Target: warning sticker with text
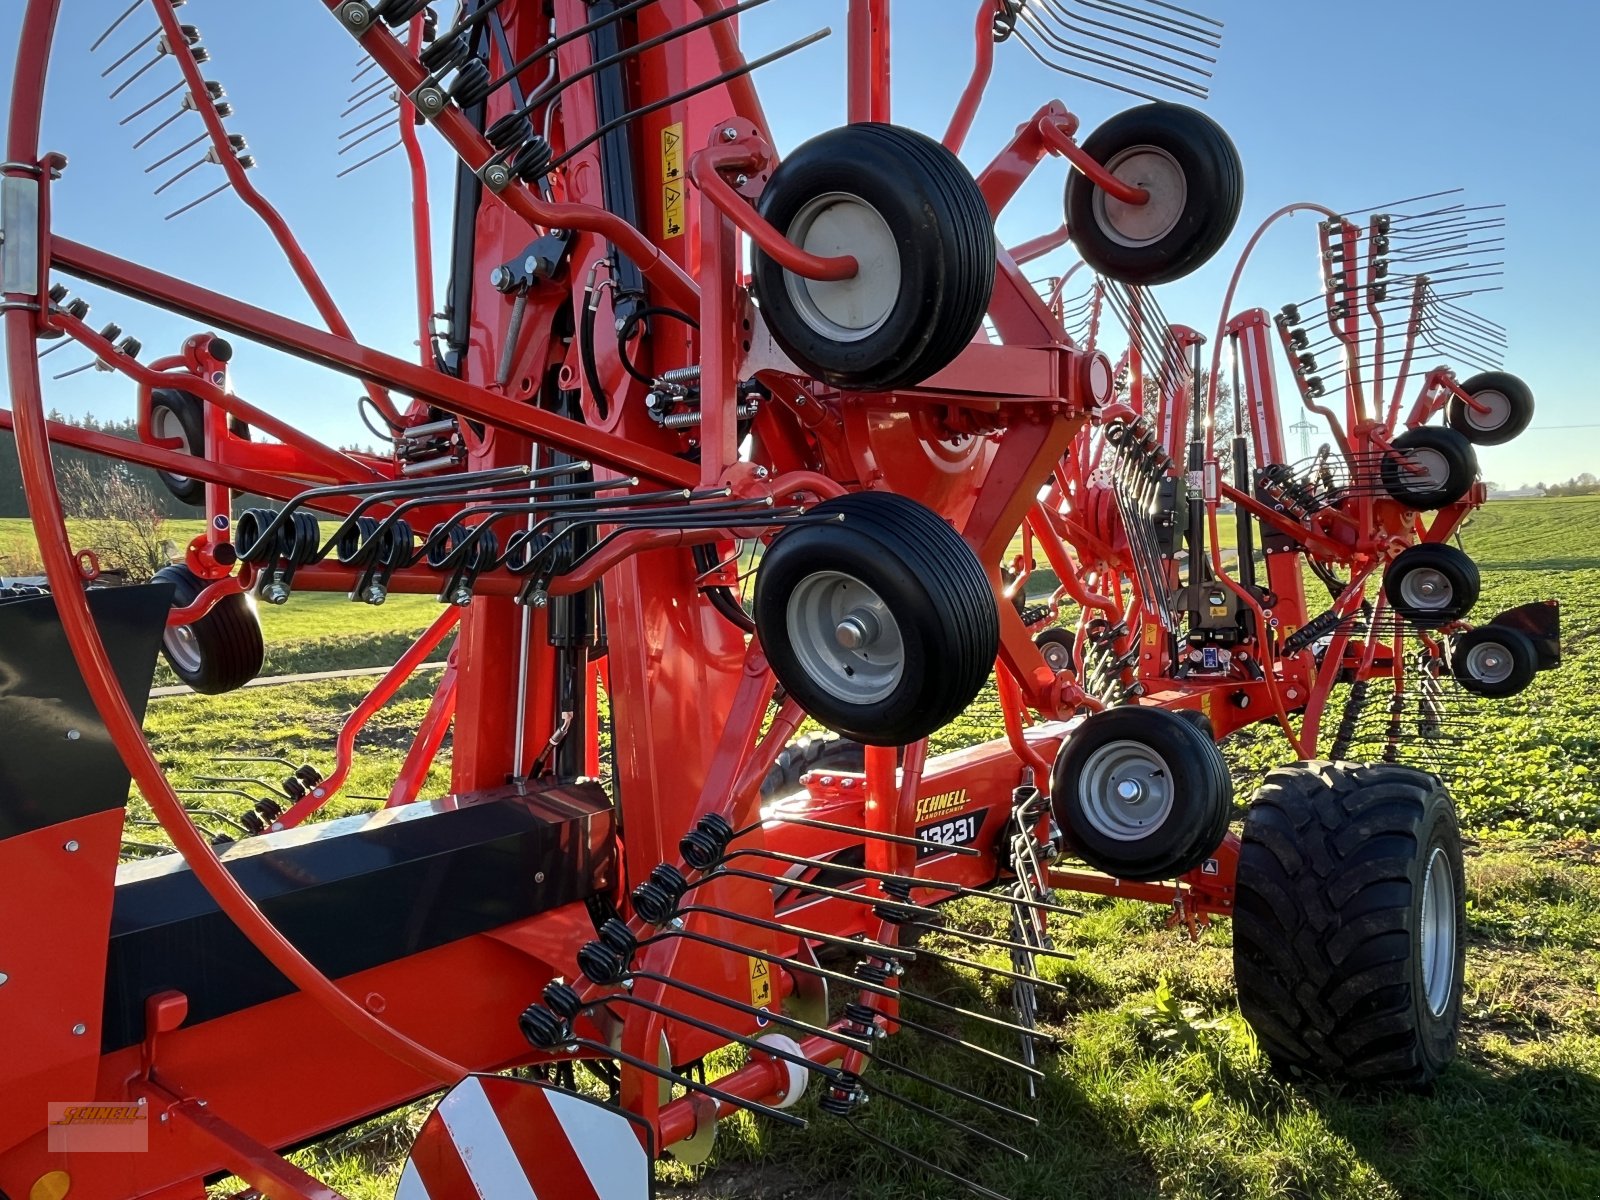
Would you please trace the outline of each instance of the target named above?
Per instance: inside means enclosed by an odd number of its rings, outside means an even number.
[[[683,179],[684,172],[683,123],[679,122],[665,128],[662,132],[662,177],[663,181],[662,216],[663,239],[673,239],[683,235],[685,197]]]

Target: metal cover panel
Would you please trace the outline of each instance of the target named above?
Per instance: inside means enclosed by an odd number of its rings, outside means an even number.
[[[613,874],[613,822],[611,805],[598,783],[541,788],[523,785],[395,808],[246,839],[224,850],[223,863],[288,940],[330,978],[342,977],[582,899],[609,885]],[[143,1035],[145,997],[174,988],[188,996],[190,1025],[290,994],[292,987],[219,909],[179,856],[173,855],[124,865],[119,869],[108,965],[102,1047],[108,1051],[139,1042]]]
[[[5,746],[0,749],[0,840],[125,805],[131,779],[91,700],[70,649],[52,597],[45,595],[0,600],[0,730],[4,730]],[[157,585],[91,589],[87,600],[124,692],[137,717],[142,721],[171,594],[171,585]]]

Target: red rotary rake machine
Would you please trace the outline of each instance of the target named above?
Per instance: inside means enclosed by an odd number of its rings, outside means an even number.
[[[1451,1055],[1461,988],[1463,886],[1454,817],[1437,776],[1397,763],[1410,723],[1447,734],[1449,685],[1506,696],[1557,659],[1553,605],[1532,605],[1468,628],[1476,571],[1447,540],[1482,496],[1471,445],[1513,436],[1531,417],[1531,395],[1513,376],[1416,373],[1424,354],[1485,355],[1501,335],[1461,306],[1481,223],[1460,204],[1361,221],[1323,212],[1324,295],[1274,318],[1226,304],[1207,371],[1198,333],[1166,323],[1149,288],[1198,268],[1228,240],[1242,204],[1242,167],[1227,135],[1199,112],[1146,93],[1202,98],[1221,26],[1169,4],[986,0],[975,6],[975,66],[942,141],[890,123],[888,0],[849,0],[849,122],[778,159],[751,73],[824,34],[748,61],[737,18],[766,0],[469,0],[445,20],[422,0],[322,0],[364,55],[341,140],[353,170],[402,148],[413,184],[420,362],[364,345],[249,170],[254,164],[180,0],[135,0],[93,44],[143,146],[204,131],[158,159],[163,194],[219,169],[172,216],[233,190],[267,226],[323,322],[314,327],[70,239],[54,227],[52,195],[75,184],[66,156],[40,147],[46,71],[77,4],[27,0],[0,186],[0,266],[14,433],[50,585],[0,596],[0,710],[30,749],[0,760],[0,1017],[0,1192],[9,1197],[196,1197],[228,1174],[275,1198],[334,1195],[283,1154],[444,1088],[400,1176],[401,1197],[648,1196],[653,1160],[704,1161],[723,1117],[843,1121],[882,1144],[866,1102],[906,1107],[949,1131],[951,1148],[903,1147],[939,1188],[996,1194],[962,1172],[963,1149],[1025,1155],[987,1127],[1038,1123],[1016,1105],[1041,1075],[1037,1002],[1062,888],[1150,899],[1186,923],[1235,914],[1241,1006],[1283,1065],[1363,1081],[1425,1083]],[[242,687],[264,662],[257,608],[310,592],[437,595],[443,612],[343,723],[333,766],[233,766],[231,812],[197,812],[151,754],[140,724],[157,649],[202,694]],[[207,515],[207,529],[152,586],[100,587],[93,555],[74,552],[54,485],[52,444],[147,467]],[[1000,53],[1020,48],[1065,75],[1112,85],[1147,100],[1086,136],[1061,104],[1042,106],[974,179],[958,159]],[[385,454],[339,452],[234,389],[231,338],[351,377]],[[358,733],[453,632],[449,663],[383,806],[368,815],[312,821],[345,784]],[[78,345],[137,389],[140,439],[131,443],[45,418],[39,340]],[[1304,761],[1268,778],[1237,837],[1218,736],[1275,721]],[[74,279],[190,319],[195,334],[153,362],[115,325],[95,329]],[[996,247],[994,219],[1050,158],[1067,160],[1066,224],[1026,246]],[[423,125],[459,157],[448,294],[435,305]],[[1018,1096],[989,1097],[900,1063],[879,1042],[888,1034],[934,1038],[955,1058],[1013,1073]],[[1011,989],[1015,1013],[980,1012],[917,988],[916,960],[979,972]],[[1289,462],[1273,364],[1275,341],[1332,442]],[[1005,736],[939,757],[927,745],[994,676]],[[141,1124],[144,1153],[74,1153],[61,1103]],[[1333,758],[1366,738],[1361,716],[1386,680],[1393,687],[1374,765],[1317,761],[1328,703],[1343,697]],[[1069,241],[1099,277],[1081,301],[1031,285],[1024,264]],[[129,778],[176,851],[123,862]],[[960,896],[1004,905],[999,934],[947,926],[939,905]],[[1060,584],[1043,606],[1025,603],[1039,554]],[[420,795],[448,736],[451,792]],[[915,943],[935,929],[966,945],[962,954]],[[1306,575],[1332,593],[1324,613],[1308,602]],[[843,738],[796,740],[807,717]]]

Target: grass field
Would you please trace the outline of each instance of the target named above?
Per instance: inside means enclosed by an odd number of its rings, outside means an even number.
[[[1500,501],[1478,513],[1463,540],[1484,571],[1483,617],[1522,600],[1561,598],[1567,663],[1512,702],[1474,703],[1448,775],[1468,837],[1470,946],[1462,1055],[1430,1095],[1362,1094],[1282,1081],[1269,1069],[1232,1000],[1230,927],[1220,922],[1194,943],[1166,928],[1161,910],[1129,902],[1083,900],[1083,917],[1056,923],[1055,937],[1077,957],[1047,970],[1066,990],[1045,995],[1045,1023],[1061,1040],[1036,1106],[1037,1130],[989,1117],[978,1123],[1029,1151],[1026,1163],[883,1102],[868,1108],[866,1126],[1006,1195],[1114,1200],[1310,1197],[1565,1200],[1600,1197],[1600,754],[1600,499]],[[708,1170],[663,1169],[664,1193],[703,1200],[833,1198],[925,1200],[965,1193],[865,1143],[846,1126],[810,1110],[811,1128],[800,1135],[742,1118],[724,1124],[716,1156]],[[241,692],[221,700],[192,697],[153,701],[146,726],[159,755],[180,782],[208,773],[218,753],[272,753],[326,765],[340,720],[366,691],[360,680]],[[264,611],[270,671],[383,664],[438,611],[429,598],[397,600],[375,611],[337,597],[298,597],[285,609]],[[340,812],[363,806],[356,797],[384,793],[427,700],[429,680],[416,681],[368,727]],[[302,1154],[329,1182],[360,1200],[389,1200],[405,1135],[390,1128],[354,1152]],[[1016,1082],[908,1036],[889,1043],[898,1060],[1012,1104],[1022,1100]],[[919,963],[909,985],[959,1003],[1005,1009],[1007,998],[989,977]],[[1263,770],[1290,757],[1281,736],[1262,730],[1234,736],[1226,745],[1244,799]],[[993,693],[936,740],[936,751],[994,735]],[[997,906],[975,901],[956,911],[961,922],[981,931],[999,918]],[[0,556],[20,537],[12,522],[0,522]],[[431,792],[448,786],[443,761],[430,779]],[[947,1106],[902,1080],[906,1095]]]

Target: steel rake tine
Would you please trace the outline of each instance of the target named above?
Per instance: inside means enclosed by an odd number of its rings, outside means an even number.
[[[1197,50],[1133,31],[1124,30],[1109,23],[1072,15],[1062,9],[1056,0],[1039,0],[1043,7],[1069,31],[1128,50],[1208,77],[1213,74],[1209,71],[1176,58],[1103,34],[1095,33],[1091,30],[1075,29],[1073,25],[1074,18],[1084,25],[1116,30],[1132,38],[1182,54],[1206,63],[1216,64],[1216,58]]]
[[[894,946],[860,936],[847,937],[842,935],[826,934],[801,926],[766,919],[728,909],[705,905],[682,905],[676,911],[679,916],[703,913],[770,931],[841,947],[870,951],[874,956],[912,961],[919,957],[919,952],[914,948]]]
[[[609,993],[584,1002],[579,1013],[613,1004],[632,1004],[655,1014],[665,1016],[719,1037],[723,1037],[754,1052],[768,1054],[831,1080],[840,1079],[840,1072],[826,1065],[770,1044],[765,1044],[731,1030],[694,1017],[677,1009],[649,1001],[629,992],[624,991]]]
[[[1026,1152],[985,1131],[895,1091],[875,1080],[868,1094],[876,1094],[947,1126],[976,1138],[1021,1161],[1027,1161],[1029,1157]],[[873,1056],[871,1060],[876,1066],[928,1084],[934,1082],[909,1068],[900,1068],[890,1060]],[[1037,1119],[1017,1113],[1022,1119],[1037,1125]],[[981,1101],[978,1097],[967,1094],[955,1093],[963,1097]]]
[[[1036,976],[1025,975],[1014,970],[999,967],[976,960],[919,947],[916,952],[918,960],[931,960],[952,966],[964,968],[1038,986],[1044,989],[1064,994],[1069,990],[1063,986]]]
[[[1055,61],[1031,42],[1025,32],[1025,28],[1031,28],[1031,24],[1024,23],[1017,26],[1015,32],[1016,40],[1042,65],[1063,75],[1082,80],[1140,99],[1156,103],[1160,99],[1150,93],[1122,83],[1067,66],[1062,63]]]
[[[724,862],[739,857],[757,857],[799,866],[814,866],[884,883],[896,883],[957,896],[963,896],[1022,905],[1069,916],[1081,916],[1080,911],[1046,902],[997,897],[993,892],[921,877],[874,871],[868,868],[836,863],[820,864],[814,860],[765,849],[740,849],[725,855]]]
[[[401,127],[401,122],[399,118],[394,118],[389,125],[380,125],[370,130],[358,137],[348,142],[337,151],[337,156],[342,156],[371,139],[387,132],[398,131]]]
[[[889,844],[951,852],[959,856],[976,857],[981,852],[972,847],[950,846],[924,839],[855,827],[811,818],[796,817],[778,810],[771,810],[759,820],[735,832],[730,841],[735,841],[761,829],[768,823],[792,824],[797,826],[864,837]]]
[[[131,59],[134,55],[160,37],[162,31],[158,27],[126,52],[101,72],[100,78],[106,78]]]
[[[869,1057],[874,1056],[871,1043],[832,1028],[816,1025],[773,1010],[759,1008],[673,977],[649,971],[631,970],[624,977],[631,980],[649,982],[684,992],[699,999],[754,1017],[768,1020],[801,1033],[823,1038]]]
[[[377,161],[402,146],[403,142],[398,141],[337,173],[336,178],[342,179]]]
[[[1012,1200],[1010,1198],[918,1156],[882,1138],[868,1130],[856,1120],[845,1118],[846,1122],[856,1134],[868,1142],[916,1164],[920,1168],[957,1184],[985,1200]]]
[[[890,1019],[890,1023],[909,1029],[940,1042],[1015,1069],[1032,1079],[1044,1079],[1044,1073],[1035,1067],[1018,1061],[988,1048],[963,1039],[936,1027],[897,1013]]]
[[[111,23],[91,45],[88,51],[92,54],[97,51],[100,47],[126,20],[130,16],[142,6],[144,0],[135,0],[117,17]]]

